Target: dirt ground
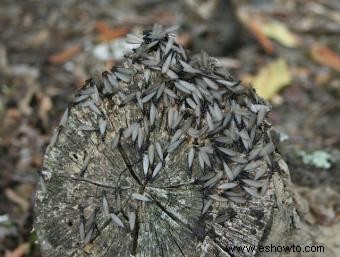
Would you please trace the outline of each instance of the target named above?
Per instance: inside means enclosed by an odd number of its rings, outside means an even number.
[[[292,179],[301,195],[307,199],[313,218],[309,221],[334,239],[335,248],[340,252],[340,234],[334,234],[340,222],[340,53],[340,2],[336,0],[323,0],[311,1],[305,0],[245,1],[193,0],[177,1],[143,0],[116,1],[96,0],[85,1],[73,0],[55,1],[49,0],[39,1],[1,0],[0,5],[0,256],[12,257],[29,256],[40,256],[36,235],[32,229],[34,193],[37,180],[37,172],[42,167],[43,155],[52,133],[65,109],[76,91],[91,74],[107,69],[119,61],[125,48],[123,37],[130,32],[140,32],[156,23],[166,26],[180,24],[178,40],[192,51],[198,53],[202,49],[215,56],[228,68],[233,76],[242,80],[244,84],[254,85],[258,90],[273,106],[269,119],[280,134],[279,149],[290,167]]]

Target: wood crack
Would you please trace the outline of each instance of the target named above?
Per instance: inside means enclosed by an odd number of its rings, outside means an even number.
[[[130,162],[128,157],[126,153],[121,145],[118,145],[118,149],[124,161],[124,162],[128,169],[130,173],[130,174],[136,181],[139,185],[143,186],[142,182],[140,180],[133,170],[132,167],[131,162]]]
[[[136,217],[135,226],[133,230],[133,234],[132,235],[133,237],[131,253],[134,257],[137,253],[138,242],[139,232],[139,227],[140,229],[139,222],[139,217],[140,209],[139,207],[136,211]]]
[[[89,183],[100,187],[114,189],[122,189],[122,187],[118,186],[116,187],[105,184],[101,184],[101,183],[90,180],[85,178],[79,177],[72,177],[71,175],[71,177],[60,175],[56,175],[56,177],[65,178],[65,179],[69,179],[77,181]],[[128,188],[123,188],[125,189],[129,189],[130,187]]]
[[[166,207],[162,205],[159,201],[155,199],[155,197],[150,194],[153,200],[160,209],[165,213],[173,220],[177,223],[182,225],[184,227],[188,229],[189,231],[189,232],[193,233],[193,232],[190,226],[182,221],[177,217],[175,215],[168,211]]]

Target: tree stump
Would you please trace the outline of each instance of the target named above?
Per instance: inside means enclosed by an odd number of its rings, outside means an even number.
[[[171,28],[165,31],[156,25],[152,31],[146,31],[143,37],[129,35],[128,40],[137,47],[126,59],[121,66],[102,73],[102,77],[88,80],[65,112],[46,152],[35,204],[35,226],[40,242],[43,256],[175,256],[210,256],[267,256],[258,252],[259,246],[269,243],[282,245],[293,231],[297,215],[293,202],[288,169],[277,153],[271,140],[270,125],[264,120],[269,108],[263,100],[256,95],[253,89],[243,86],[232,78],[216,61],[205,54],[195,57],[189,57],[182,47],[175,43]],[[230,246],[254,246],[252,250],[243,252],[230,250]]]

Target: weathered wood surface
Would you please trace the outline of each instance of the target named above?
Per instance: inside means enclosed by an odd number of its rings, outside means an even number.
[[[202,219],[203,197],[200,185],[195,185],[194,180],[188,176],[186,155],[179,149],[175,157],[171,158],[158,178],[144,186],[139,184],[129,172],[136,174],[139,178],[143,177],[142,161],[136,148],[124,144],[119,151],[111,151],[110,146],[114,131],[110,128],[103,143],[95,132],[84,132],[77,129],[81,124],[88,123],[92,114],[76,107],[71,110],[67,128],[62,129],[55,147],[49,149],[44,160],[44,175],[48,189],[45,194],[41,189],[37,192],[36,209],[36,227],[41,243],[42,250],[45,256],[85,256],[79,232],[81,206],[90,212],[99,207],[96,217],[99,230],[94,232],[95,239],[88,250],[94,256],[130,256],[133,246],[137,245],[139,256],[200,256],[207,248],[207,256],[228,256],[228,254],[222,255],[226,245],[258,245],[272,214],[274,188],[269,189],[264,197],[258,200],[253,198],[245,204],[238,205],[230,201],[223,203],[215,203],[209,216]],[[110,217],[103,214],[102,201],[102,193],[105,192],[110,208],[116,211],[123,209],[126,215],[129,210],[123,208],[130,194],[143,191],[151,195],[154,201],[135,203],[140,224],[138,239],[130,233],[126,221],[125,228],[119,228],[110,221]],[[111,107],[115,118],[109,126],[115,127],[131,115],[131,108],[120,109]],[[90,152],[92,157],[84,177],[80,177],[83,161]],[[213,221],[217,216],[226,216],[220,224]],[[194,167],[194,171],[199,171],[199,167]],[[110,104],[104,101],[103,106]],[[119,201],[122,207],[117,206]]]
[[[215,146],[213,154],[209,154],[211,165],[197,157],[199,149],[195,153],[192,169],[188,167],[188,154],[191,148],[209,146],[213,139],[204,136],[194,140],[184,133],[172,143],[176,130],[169,128],[169,105],[176,109],[185,98],[168,103],[156,101],[158,113],[154,125],[150,125],[150,103],[137,101],[123,102],[119,94],[103,94],[106,88],[101,80],[88,81],[84,91],[91,91],[91,96],[83,98],[81,103],[70,105],[46,152],[38,190],[36,195],[35,216],[35,226],[40,242],[43,256],[164,256],[168,257],[187,256],[263,256],[257,252],[257,248],[265,243],[282,243],[293,230],[292,221],[296,214],[289,185],[289,173],[282,160],[265,145],[268,138],[268,124],[259,122],[254,130],[253,139],[261,146],[268,149],[261,152],[262,157],[257,159],[256,167],[248,170],[243,162],[250,153],[229,157],[234,176],[224,172],[222,163],[225,156],[218,152],[219,143]],[[119,81],[120,91],[128,95],[139,90],[140,82],[147,80],[147,86],[159,85],[165,80],[160,72],[151,72],[150,78],[137,73],[128,84]],[[226,125],[235,130],[237,120],[244,122],[240,131],[245,131],[244,124],[250,124],[251,117],[263,119],[263,113],[240,116],[247,109],[241,99],[239,110],[234,109],[235,120]],[[226,98],[214,100],[231,114],[228,98],[235,101],[252,91],[237,85],[230,95],[225,89],[221,94],[227,93]],[[231,148],[238,151],[249,146],[247,137],[238,136]],[[227,246],[255,246],[252,252],[231,252]],[[217,186],[227,182],[237,184],[237,188],[225,192]],[[261,184],[259,189],[244,184],[248,177]],[[185,132],[192,123],[189,115],[180,125]],[[143,129],[132,129],[128,132],[134,122],[141,124]],[[154,157],[150,157],[150,144],[155,146]],[[219,76],[203,74],[199,75],[215,79]],[[202,126],[208,128],[206,119],[202,119]],[[165,82],[175,90],[172,80]],[[125,137],[115,144],[117,136]],[[174,143],[179,142],[178,147],[172,151]],[[161,145],[161,151],[157,151],[157,143]],[[239,84],[229,81],[232,86]],[[252,190],[247,195],[245,189]],[[165,61],[169,55],[162,57]],[[260,179],[253,177],[259,174]],[[159,173],[154,172],[160,167]]]

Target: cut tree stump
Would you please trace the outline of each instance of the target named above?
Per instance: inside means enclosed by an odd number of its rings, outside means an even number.
[[[266,104],[254,94],[253,89],[244,87],[234,80],[212,59],[203,54],[198,59],[188,57],[182,48],[172,41],[170,30],[163,32],[156,25],[152,32],[145,32],[143,39],[132,35],[129,39],[139,46],[121,66],[103,74],[103,78],[88,80],[64,114],[46,152],[38,190],[36,194],[34,227],[37,232],[43,256],[137,256],[157,257],[236,256],[273,256],[273,253],[259,253],[259,246],[291,244],[297,230],[301,233],[303,225],[299,218],[287,166],[274,149],[270,134],[270,125],[263,120],[267,111]],[[245,251],[231,250],[232,246],[246,246],[254,249]]]

